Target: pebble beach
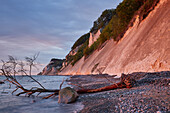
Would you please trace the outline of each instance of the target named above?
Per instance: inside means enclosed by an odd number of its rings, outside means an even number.
[[[84,108],[80,111],[78,112],[83,113],[169,113],[170,111],[170,72],[168,71],[163,71],[165,72],[146,73],[142,72],[138,73],[133,73],[132,72],[131,77],[136,80],[136,82],[132,88],[127,88],[117,89],[106,91],[94,93],[87,94],[83,94],[79,95],[79,97],[76,102],[81,102],[84,106]],[[116,83],[117,83],[121,80],[120,79],[115,77],[116,76],[104,75],[79,75],[77,76],[73,76],[66,82],[79,85],[79,87],[78,87],[74,85],[72,86],[76,89],[80,89],[80,86],[87,89],[93,89],[102,87]]]

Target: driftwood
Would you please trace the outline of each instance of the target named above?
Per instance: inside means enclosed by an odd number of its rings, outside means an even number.
[[[101,91],[104,91],[111,90],[119,88],[124,88],[127,86],[120,84],[122,83],[117,83],[115,84],[103,87],[96,89],[84,89],[76,91],[80,94],[87,93],[103,92]]]
[[[23,86],[13,79],[11,80],[7,79],[7,81],[17,86],[16,90],[14,90],[13,93],[17,90],[20,89],[24,92],[21,92],[17,94],[16,95],[16,96],[20,96],[22,94],[26,94],[26,96],[30,97],[31,95],[35,93],[39,93],[38,95],[41,93],[49,92],[53,93],[45,97],[43,97],[43,99],[47,99],[54,96],[58,95],[60,90],[58,89],[50,90],[52,89],[37,88],[25,89]],[[125,81],[120,81],[122,82],[117,83],[107,86],[95,89],[84,89],[85,88],[81,87],[83,89],[78,90],[77,91],[78,94],[91,93],[101,92],[103,91],[112,90],[120,88],[130,88],[133,86],[129,85],[127,85],[123,82]],[[126,81],[127,83],[127,80]],[[63,82],[62,83],[63,85]]]
[[[2,69],[0,69],[2,73],[6,78],[6,81],[10,82],[10,83],[15,85],[16,87],[16,88],[12,93],[16,92],[19,88],[20,89],[23,91],[17,94],[16,95],[16,96],[20,96],[22,94],[26,94],[24,95],[30,97],[32,95],[36,93],[38,93],[37,96],[42,93],[49,92],[53,93],[45,97],[43,97],[43,99],[47,99],[54,96],[58,95],[64,81],[60,84],[60,89],[56,89],[52,90],[53,89],[47,89],[40,83],[31,76],[31,72],[32,68],[34,65],[34,61],[36,60],[37,56],[36,54],[33,58],[26,57],[26,59],[29,65],[30,70],[29,72],[29,76],[26,72],[23,67],[24,65],[21,63],[19,64],[16,59],[11,56],[9,56],[9,61],[6,62],[2,61],[3,65],[2,64]],[[122,73],[121,80],[119,83],[117,83],[107,86],[95,89],[85,89],[79,85],[75,84],[71,84],[80,87],[82,88],[76,92],[79,94],[88,93],[92,93],[104,91],[111,90],[119,88],[130,88],[132,87],[132,83],[130,79],[127,75],[123,74]],[[38,84],[39,84],[40,88],[36,87],[32,87],[31,89],[27,89],[18,82],[15,76],[18,72],[21,72],[25,74],[25,75],[33,80]],[[21,67],[19,71],[16,71],[16,68],[18,64],[20,65],[18,66],[22,66]]]
[[[76,91],[80,94],[85,93],[92,93],[105,91],[110,90],[116,89],[120,88],[118,89],[123,88],[131,88],[132,87],[132,83],[133,85],[135,81],[134,80],[130,78],[130,76],[123,74],[121,76],[121,81],[119,83],[115,83],[111,85],[99,88],[95,89],[84,89],[78,90]],[[109,81],[111,80],[106,79]]]

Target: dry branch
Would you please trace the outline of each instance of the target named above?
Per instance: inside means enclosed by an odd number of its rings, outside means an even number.
[[[21,96],[20,95],[24,94],[29,97],[34,94],[37,93],[38,93],[37,96],[42,93],[44,93],[48,92],[53,93],[45,97],[43,97],[43,99],[47,99],[54,96],[58,95],[64,82],[64,78],[60,85],[60,89],[47,89],[39,82],[31,76],[32,67],[35,67],[35,61],[38,56],[38,55],[39,54],[35,55],[31,58],[32,57],[26,57],[27,64],[29,65],[29,74],[27,74],[25,68],[24,70],[24,66],[23,62],[18,63],[16,59],[11,56],[9,56],[9,61],[6,62],[2,60],[3,66],[2,64],[2,69],[0,69],[0,70],[5,77],[6,77],[6,81],[8,81],[10,83],[15,85],[16,87],[16,88],[12,93],[12,94],[18,90],[19,89],[21,89],[23,91],[15,95],[17,96]],[[121,81],[120,83],[117,83],[107,86],[95,89],[86,89],[83,87],[77,84],[75,84],[69,83],[72,85],[80,87],[81,89],[76,91],[79,94],[88,93],[92,93],[104,91],[111,90],[119,88],[123,88],[127,87],[128,88],[132,87],[131,84],[127,78],[129,78],[124,74],[122,74]],[[18,73],[16,72],[21,72],[25,74],[26,76],[30,78],[40,86],[42,88],[35,87],[30,88],[32,89],[27,89],[18,82],[15,76]],[[21,66],[19,71],[16,71],[16,69],[18,65]],[[114,83],[108,79],[108,78],[104,76],[110,83]]]

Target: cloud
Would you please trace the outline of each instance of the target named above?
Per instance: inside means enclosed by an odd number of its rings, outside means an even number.
[[[20,58],[25,56],[34,54],[35,53],[40,52],[40,61],[47,64],[52,57],[64,58],[69,51],[70,51],[71,47],[76,40],[82,35],[88,32],[92,26],[94,21],[96,20],[105,9],[115,8],[119,2],[123,0],[109,0],[105,1],[101,0],[0,0],[0,16],[1,14],[0,21],[0,49],[1,53],[0,55],[0,59],[4,59],[8,55],[13,55]]]

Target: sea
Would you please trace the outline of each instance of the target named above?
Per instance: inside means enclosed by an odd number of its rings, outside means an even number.
[[[46,96],[50,93],[42,93],[38,96],[35,95],[30,97],[26,97],[25,95],[17,96],[15,95],[20,92],[22,91],[20,90],[16,91],[13,95],[12,92],[16,89],[16,85],[12,85],[6,81],[5,82],[5,84],[0,84],[0,113],[75,113],[81,110],[83,107],[82,103],[77,103],[77,102],[69,104],[58,104],[58,98],[57,96],[53,98],[46,99],[42,99],[42,97]],[[64,78],[64,80],[69,79],[69,76],[48,76],[42,75],[44,76],[36,75],[35,76],[31,76],[38,81],[47,89],[59,89],[60,85]],[[16,76],[16,78],[19,82],[21,84],[26,88],[29,89],[33,87],[40,87],[38,84],[28,77],[26,76]],[[61,88],[69,86],[65,81],[64,83]],[[4,76],[0,76],[0,81],[1,81],[5,80],[5,77]]]

